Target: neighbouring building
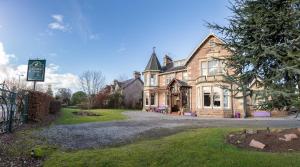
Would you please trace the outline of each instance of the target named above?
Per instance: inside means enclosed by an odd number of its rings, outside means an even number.
[[[242,99],[237,99],[232,97],[232,92],[225,88],[229,88],[233,85],[225,81],[224,75],[225,71],[223,61],[226,56],[230,56],[230,52],[218,44],[223,43],[215,34],[210,34],[204,39],[186,59],[178,60],[174,60],[167,55],[164,56],[162,66],[158,59],[154,49],[149,61],[143,73],[144,77],[144,102],[143,109],[147,111],[164,106],[167,107],[169,112],[195,112],[200,117],[231,117],[238,112],[243,116],[243,103]]]
[[[143,99],[143,91],[144,83],[141,79],[141,73],[137,71],[134,71],[133,76],[133,78],[123,81],[114,80],[113,84],[111,85],[109,85],[110,94],[116,93],[120,93],[124,98],[123,97],[125,107],[128,108],[140,108],[142,107]]]

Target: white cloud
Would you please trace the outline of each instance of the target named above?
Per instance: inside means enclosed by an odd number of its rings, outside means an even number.
[[[70,30],[69,26],[66,24],[64,22],[63,17],[64,19],[63,15],[57,14],[51,16],[54,21],[48,24],[48,28],[53,30],[57,30],[64,31],[64,32]]]
[[[89,37],[90,40],[98,40],[99,38],[99,34],[90,34]]]
[[[52,14],[52,18],[56,21],[62,23],[63,23],[63,15],[57,14],[53,15]]]
[[[69,88],[73,91],[79,90],[80,89],[78,76],[71,73],[60,73],[58,72],[59,68],[60,67],[54,64],[50,64],[46,67],[45,78],[45,82],[39,82],[37,83],[45,89],[46,89],[49,84],[51,84],[54,91],[55,91],[59,88]],[[7,54],[4,49],[3,45],[0,41],[0,83],[1,83],[6,80],[18,79],[17,78],[20,74],[24,75],[22,78],[22,82],[25,82],[27,70],[27,65],[22,64],[24,65],[13,66],[10,62],[10,58],[14,57],[14,56]],[[33,84],[29,82],[28,82],[27,84]]]
[[[16,57],[15,56],[11,54],[7,54],[5,53],[3,44],[0,42],[0,65],[5,65],[9,63],[9,59],[12,58]]]
[[[56,30],[60,30],[65,31],[65,29],[66,29],[64,25],[61,24],[56,22],[53,22],[51,23],[47,26],[51,29]]]

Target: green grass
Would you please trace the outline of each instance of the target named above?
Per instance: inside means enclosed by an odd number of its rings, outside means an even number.
[[[121,113],[125,110],[117,109],[91,109],[90,112],[92,112],[102,115],[100,116],[81,116],[75,115],[71,112],[78,111],[80,111],[80,109],[63,108],[61,111],[59,118],[55,121],[55,124],[75,124],[91,122],[100,122],[107,121],[122,120],[126,119],[126,116],[125,116]]]
[[[44,164],[46,167],[61,166],[70,166],[74,167],[79,166],[90,166],[113,167],[117,166],[128,167],[139,167],[143,166],[164,167],[193,167],[250,167],[293,167],[300,166],[300,153],[267,153],[243,150],[227,144],[224,141],[224,136],[233,129],[219,129],[209,128],[207,129],[202,129],[192,130],[163,138],[154,140],[142,141],[137,143],[115,148],[83,150],[70,152],[57,151],[50,155]]]

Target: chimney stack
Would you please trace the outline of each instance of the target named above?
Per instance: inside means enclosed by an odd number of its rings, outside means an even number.
[[[133,74],[134,78],[136,79],[141,77],[141,73],[137,71],[134,71]]]
[[[164,66],[166,66],[171,63],[173,62],[171,57],[170,57],[166,54],[164,57]]]

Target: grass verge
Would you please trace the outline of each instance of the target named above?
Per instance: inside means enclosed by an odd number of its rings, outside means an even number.
[[[156,167],[160,166],[169,167],[179,166],[184,167],[202,167],[230,167],[234,166],[253,167],[279,167],[283,166],[288,167],[295,167],[300,166],[300,153],[269,153],[250,151],[239,149],[231,145],[225,143],[224,136],[234,129],[210,128],[202,129],[191,130],[159,139],[143,141],[137,143],[115,148],[82,150],[70,152],[57,151],[50,155],[45,162],[44,166],[70,166],[74,167],[78,166],[120,166],[124,167],[143,166],[151,166]]]
[[[126,119],[126,116],[121,113],[125,110],[119,109],[92,109],[88,111],[91,112],[101,115],[102,116],[82,116],[73,114],[72,112],[80,111],[80,109],[64,108],[61,111],[59,118],[55,121],[55,124],[76,124],[92,122],[100,122],[109,121],[122,120]]]

